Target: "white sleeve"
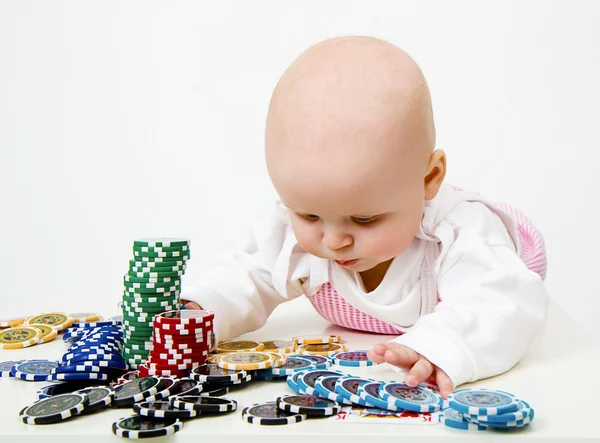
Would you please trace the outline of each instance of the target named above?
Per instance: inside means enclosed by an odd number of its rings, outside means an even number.
[[[304,294],[302,283],[309,277],[310,261],[308,255],[298,245],[290,225],[286,220],[285,210],[278,206],[272,213],[258,220],[253,224],[250,238],[243,249],[225,254],[216,266],[194,277],[186,275],[181,298],[198,303],[202,308],[215,312],[214,331],[217,341],[227,340],[262,327],[275,308],[280,304]]]
[[[457,214],[457,234],[442,263],[438,280],[439,302],[433,313],[421,317],[407,333],[393,340],[409,347],[424,356],[447,373],[455,386],[502,373],[510,369],[522,358],[544,321],[548,298],[546,289],[540,276],[529,270],[516,252],[513,243],[500,219],[486,208],[482,211],[480,203],[468,203],[479,207],[462,207],[462,213]]]

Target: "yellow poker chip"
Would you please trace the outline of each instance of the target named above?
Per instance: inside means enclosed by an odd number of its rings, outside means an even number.
[[[218,354],[209,354],[207,357],[206,361],[207,363],[216,364],[219,359],[220,359],[220,355]]]
[[[264,343],[252,340],[230,340],[221,342],[217,345],[216,352],[219,353],[226,353],[249,352],[261,352],[264,348]]]
[[[52,312],[31,317],[26,320],[25,325],[42,324],[54,327],[59,331],[60,331],[68,327],[72,326],[73,322],[71,318],[67,314],[63,313],[56,312]]]
[[[38,343],[39,344],[46,343],[56,338],[58,334],[58,330],[54,327],[42,324],[34,324],[30,326],[41,331],[42,335]]]
[[[293,341],[279,340],[274,340],[270,341],[263,341],[264,348],[263,351],[265,352],[269,352],[285,354],[292,353],[295,351],[295,344]]]
[[[342,343],[342,337],[337,335],[328,335],[324,336],[314,335],[306,335],[304,336],[298,336],[293,338],[296,347],[303,345],[321,344],[336,343]]]
[[[33,327],[25,326],[18,326],[0,331],[0,349],[18,349],[28,347],[37,344],[40,340],[42,336],[42,331]]]
[[[6,319],[0,319],[0,328],[6,328],[15,327],[23,324],[25,321],[27,317],[16,317],[18,318]]]
[[[73,324],[93,322],[101,321],[104,319],[99,313],[69,313],[68,316],[72,320]]]
[[[283,354],[274,352],[264,352],[271,355],[274,359],[273,365],[272,367],[276,368],[281,367],[287,363],[287,356]]]
[[[328,343],[326,344],[307,344],[299,346],[297,349],[298,354],[309,354],[325,356],[330,357],[339,352],[346,351],[346,347],[343,345],[335,343]]]
[[[228,353],[221,356],[217,362],[217,366],[224,369],[233,370],[256,370],[272,368],[275,361],[273,355],[262,352],[238,352],[236,353]]]

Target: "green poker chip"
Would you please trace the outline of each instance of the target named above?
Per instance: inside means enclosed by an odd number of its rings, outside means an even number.
[[[165,309],[169,307],[176,306],[178,301],[176,298],[171,299],[158,302],[137,302],[124,297],[123,300],[123,305],[130,309],[157,308],[164,307],[165,311],[173,309]]]
[[[123,295],[123,302],[140,304],[142,306],[146,304],[151,304],[160,303],[164,305],[177,305],[179,302],[179,296],[166,296],[162,295],[158,296],[153,296],[146,294],[132,294],[128,293],[127,295]]]
[[[125,282],[145,284],[156,284],[172,282],[180,282],[182,277],[178,276],[164,276],[146,277],[132,276],[128,274],[123,277]]]
[[[126,314],[137,315],[141,315],[145,314],[150,315],[155,315],[162,312],[168,311],[177,310],[175,305],[169,305],[165,306],[159,304],[140,307],[129,306],[123,303],[123,310],[128,312]]]
[[[144,264],[151,263],[160,264],[159,267],[174,266],[184,266],[189,258],[189,254],[187,255],[180,256],[174,257],[160,257],[134,256],[135,266],[139,266],[140,262],[142,267]]]
[[[156,246],[138,246],[134,245],[133,248],[134,254],[135,252],[148,253],[184,253],[190,250],[188,245],[178,246],[166,246],[162,247]]]
[[[135,251],[135,249],[133,253],[135,260],[141,258],[143,262],[146,257],[154,261],[157,259],[164,259],[181,260],[185,260],[189,259],[190,255],[190,251],[181,251],[159,252],[151,252]],[[165,260],[168,261],[172,260]]]
[[[177,278],[181,278],[185,273],[183,270],[179,271],[157,271],[155,270],[159,268],[155,268],[154,267],[155,271],[140,271],[141,269],[145,269],[147,270],[152,268],[134,268],[134,270],[129,269],[127,276],[135,278],[152,279]]]
[[[190,240],[185,238],[166,238],[141,238],[134,241],[134,247],[175,247],[190,246]]]
[[[130,270],[135,270],[136,268],[151,269],[151,271],[140,271],[143,272],[164,272],[168,271],[171,272],[182,271],[186,268],[186,264],[184,260],[179,260],[175,259],[174,261],[168,261],[162,262],[135,260],[129,260],[129,266]]]
[[[179,286],[162,287],[152,288],[141,288],[131,287],[125,286],[125,292],[128,294],[153,294],[160,295],[164,294],[164,296],[179,295]]]
[[[182,281],[179,280],[167,282],[151,282],[145,283],[133,282],[125,281],[124,279],[124,285],[126,288],[139,289],[147,289],[170,288],[175,288],[179,287]],[[174,289],[172,290],[178,290]]]

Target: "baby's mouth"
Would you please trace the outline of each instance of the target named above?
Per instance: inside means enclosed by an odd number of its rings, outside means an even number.
[[[356,263],[358,259],[354,259],[352,260],[342,261],[336,260],[334,261],[338,264],[342,266],[350,266]]]

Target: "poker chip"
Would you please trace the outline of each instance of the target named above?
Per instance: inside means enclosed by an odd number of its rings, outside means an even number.
[[[25,322],[26,326],[27,325],[39,324],[51,326],[55,328],[59,331],[69,327],[73,324],[72,320],[67,314],[59,312],[52,312],[29,317]]]
[[[375,380],[351,376],[343,376],[336,380],[334,388],[334,391],[352,404],[363,406],[368,406],[366,401],[361,398],[358,393],[358,389],[360,385],[373,382]]]
[[[476,431],[486,431],[489,429],[475,423],[471,423],[465,420],[462,414],[455,410],[448,408],[440,416],[440,420],[445,426],[456,429]]]
[[[117,384],[122,384],[128,381],[130,381],[136,378],[139,378],[138,372],[139,371],[135,370],[134,371],[130,371],[124,374],[117,379]]]
[[[275,352],[283,354],[288,354],[294,352],[295,346],[293,341],[279,340],[272,340],[270,341],[265,341],[261,342],[263,346],[263,351],[268,352]]]
[[[261,352],[237,352],[235,353],[223,354],[217,363],[218,366],[225,369],[238,370],[255,370],[271,368],[275,360],[272,355]]]
[[[63,394],[75,392],[82,389],[90,387],[90,382],[84,381],[77,381],[61,382],[45,386],[41,388],[37,391],[37,395],[38,399],[41,399]]]
[[[221,397],[204,396],[201,395],[197,396],[178,396],[171,398],[170,402],[173,407],[177,409],[192,409],[198,412],[205,413],[222,413],[235,411],[237,408],[237,403],[235,400]]]
[[[330,357],[338,353],[346,350],[345,346],[335,343],[327,343],[325,344],[305,344],[297,346],[297,353],[302,355],[305,354],[310,354],[326,356]]]
[[[159,324],[174,324],[178,325],[189,324],[193,325],[204,324],[213,320],[214,314],[207,311],[199,310],[176,310],[172,311],[169,311],[156,316],[155,322]]]
[[[12,372],[14,377],[22,380],[31,381],[46,381],[49,375],[51,375],[52,370],[58,367],[58,362],[46,360],[27,360],[14,366]]]
[[[232,341],[224,341],[219,343],[216,348],[216,353],[225,353],[248,352],[259,352],[264,350],[264,344],[260,342],[251,340],[246,340],[236,341],[230,340]]]
[[[364,404],[374,407],[395,412],[404,412],[404,408],[399,407],[393,400],[393,398],[388,401],[385,401],[379,397],[379,391],[384,382],[374,381],[375,382],[366,383],[358,386],[357,393],[361,399],[366,403]]]
[[[271,352],[264,352],[272,356],[274,360],[272,368],[281,367],[287,363],[287,356],[283,354]]]
[[[89,399],[87,395],[71,393],[54,396],[37,401],[19,412],[19,417],[24,424],[34,424],[38,425],[56,423],[67,419],[82,412]]]
[[[321,377],[328,376],[335,376],[337,375],[342,376],[342,373],[326,370],[310,370],[305,372],[302,376],[298,377],[297,382],[299,387],[305,394],[310,395],[314,395],[316,391],[315,386],[316,380]]]
[[[10,328],[22,325],[25,321],[27,317],[15,317],[17,318],[4,319],[0,319],[0,328]]]
[[[475,424],[482,427],[490,429],[504,430],[519,429],[527,426],[533,421],[535,414],[533,410],[531,415],[523,419],[515,421],[509,422],[499,422],[495,423],[489,422],[479,422],[469,418],[463,415],[463,419],[470,423]]]
[[[363,350],[353,351],[340,352],[332,356],[334,363],[340,366],[359,367],[371,366],[374,365],[374,362],[370,360],[367,355],[367,351]]]
[[[80,372],[78,373],[53,373],[48,375],[44,380],[49,381],[62,381],[85,380],[90,380],[105,381],[109,380],[109,376],[105,373],[93,372]]]
[[[159,377],[149,376],[135,379],[132,380],[115,387],[115,391],[113,405],[117,407],[130,407],[133,403],[142,401],[158,392],[163,390],[164,385]]]
[[[54,328],[54,327],[42,324],[32,324],[31,327],[38,329],[42,332],[42,336],[37,344],[47,343],[47,342],[51,341],[57,337],[58,333],[58,329]]]
[[[440,410],[443,403],[442,398],[434,391],[423,386],[411,387],[404,383],[396,382],[390,382],[381,384],[379,391],[379,397],[389,405],[390,403],[394,404],[398,407],[409,411],[422,413],[426,412],[430,413],[435,412]]]
[[[75,394],[80,394],[88,397],[88,401],[81,414],[90,414],[101,410],[109,406],[112,402],[114,398],[114,390],[107,386],[96,386],[82,389],[72,392]]]
[[[247,371],[241,370],[229,370],[221,368],[215,364],[207,364],[209,363],[193,368],[190,372],[190,377],[195,380],[207,383],[226,383],[242,379],[248,375]]]
[[[166,237],[164,238],[142,238],[135,240],[133,244],[135,249],[136,248],[148,247],[152,248],[185,247],[185,246],[189,247],[191,243],[189,239],[181,238],[170,238]]]
[[[348,399],[343,397],[338,393],[335,390],[336,381],[343,376],[340,373],[339,375],[327,376],[323,376],[319,378],[315,381],[315,391],[313,395],[320,397],[329,399],[343,405],[352,405],[353,403]]]
[[[211,385],[205,386],[203,387],[203,391],[199,394],[200,396],[217,397],[221,397],[228,394],[229,390],[228,387],[230,386],[229,384],[221,386],[217,385]]]
[[[19,326],[17,327],[13,327],[0,331],[0,349],[18,349],[28,347],[36,344],[40,341],[42,334],[41,330],[28,326]]]
[[[220,355],[216,354],[208,354],[206,361],[207,363],[214,364],[220,359]]]
[[[290,389],[294,392],[298,394],[304,394],[306,393],[302,391],[298,385],[297,380],[303,373],[304,375],[304,371],[298,371],[296,372],[291,374],[287,376],[286,383]]]
[[[330,416],[338,414],[341,410],[341,405],[331,400],[309,395],[285,395],[276,399],[277,407],[287,412],[305,414],[309,416]]]
[[[242,414],[242,418],[249,423],[260,425],[285,425],[297,423],[307,418],[306,414],[293,413],[282,410],[278,407],[276,402],[267,402],[265,403],[257,403],[243,409]]]
[[[14,377],[13,370],[15,365],[22,363],[23,360],[8,360],[10,361],[6,361],[0,362],[0,377]]]
[[[133,408],[135,412],[142,416],[157,418],[185,419],[197,417],[200,413],[193,409],[176,409],[167,401],[155,401],[151,402],[145,401],[145,402],[133,404]]]
[[[315,364],[311,360],[307,359],[302,356],[294,357],[296,356],[290,356],[285,364],[280,367],[276,368],[271,368],[270,371],[274,376],[287,376],[296,372],[305,370],[310,369],[316,369]]]
[[[307,360],[313,363],[315,369],[327,369],[331,367],[333,363],[333,359],[329,357],[319,355],[305,354],[298,354],[296,355],[288,355],[288,357],[299,357],[305,360]]]
[[[464,414],[480,416],[488,416],[505,414],[517,411],[519,407],[519,400],[513,395],[504,391],[492,390],[482,388],[480,389],[464,389],[454,391],[448,398],[450,407]]]
[[[148,396],[143,400],[150,402],[156,401],[160,401],[174,394],[178,390],[177,383],[175,378],[167,377],[160,377],[161,381],[163,385],[162,390],[160,390],[155,394]]]
[[[86,313],[69,313],[67,317],[71,318],[73,324],[76,325],[82,323],[89,323],[102,321],[103,317],[97,313],[88,312]]]
[[[518,402],[518,409],[514,412],[497,415],[468,415],[464,418],[468,420],[472,420],[483,425],[498,423],[516,422],[529,417],[534,411],[526,401],[520,400]]]
[[[189,395],[196,395],[200,394],[203,390],[205,385],[202,383],[192,378],[185,377],[176,380],[175,385],[171,390],[173,395],[178,395],[182,396]]]
[[[120,419],[112,425],[112,430],[115,435],[119,437],[136,439],[158,437],[171,435],[178,431],[183,427],[183,423],[177,419],[166,418],[162,419],[151,417],[147,417],[139,415],[133,415],[128,417],[124,417]]]
[[[327,335],[323,336],[317,335],[305,335],[301,336],[293,337],[293,340],[297,347],[301,345],[324,344],[341,343],[343,337],[335,335]]]

